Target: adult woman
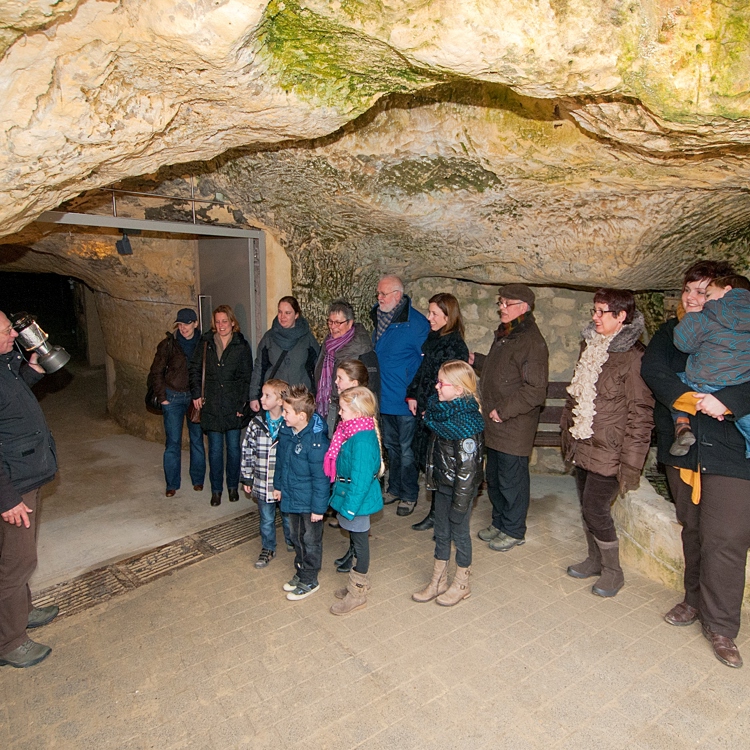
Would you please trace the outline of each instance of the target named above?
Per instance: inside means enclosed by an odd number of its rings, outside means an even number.
[[[182,429],[191,399],[189,384],[188,364],[194,353],[200,337],[196,312],[189,308],[183,308],[178,311],[174,327],[176,334],[167,333],[166,338],[159,343],[150,371],[154,391],[161,403],[166,440],[163,461],[167,497],[172,497],[180,487],[181,479]],[[202,491],[205,475],[206,462],[202,431],[200,425],[187,420],[190,443],[190,477],[195,491]]]
[[[258,346],[250,388],[250,405],[254,412],[260,411],[260,394],[263,383],[272,378],[280,379],[292,385],[302,384],[314,393],[314,380],[313,373],[320,346],[312,334],[308,323],[302,315],[298,300],[292,296],[285,296],[278,301],[277,316],[274,320],[271,327],[263,336]]]
[[[327,421],[329,437],[333,435],[334,428],[338,418],[338,398],[339,390],[335,381],[337,369],[340,363],[347,360],[360,360],[368,369],[369,389],[379,396],[379,373],[377,356],[373,350],[371,336],[362,324],[354,322],[354,310],[350,304],[344,300],[335,300],[329,307],[327,318],[329,332],[324,341],[315,367],[314,378],[316,389],[316,411]]]
[[[203,335],[190,362],[189,371],[191,392],[196,408],[201,408],[201,428],[207,433],[209,454],[209,475],[212,494],[210,504],[216,506],[220,505],[224,481],[224,449],[226,444],[226,482],[229,500],[235,503],[239,498],[238,488],[240,476],[240,441],[244,407],[247,402],[248,390],[252,373],[252,358],[250,346],[240,331],[239,323],[229,305],[220,305],[214,311],[212,317],[212,330]],[[205,350],[205,401],[200,400]]]
[[[430,325],[430,331],[422,347],[422,361],[411,383],[407,389],[407,403],[412,414],[419,417],[412,446],[418,467],[421,471],[425,471],[430,433],[422,418],[429,398],[434,394],[438,371],[443,363],[452,360],[469,361],[469,352],[464,340],[464,326],[458,300],[450,293],[439,293],[430,298],[427,318]],[[412,525],[413,530],[427,530],[434,527],[435,500],[433,491],[430,510],[427,516],[421,521]]]
[[[588,554],[585,561],[567,568],[568,575],[577,578],[600,576],[592,588],[592,593],[605,597],[615,596],[625,583],[619,560],[619,544],[610,509],[618,490],[622,494],[639,486],[641,471],[648,451],[653,420],[653,397],[639,374],[644,347],[638,340],[644,329],[644,317],[636,310],[634,297],[630,291],[603,288],[596,292],[591,312],[593,320],[583,331],[582,346],[561,420],[563,456],[566,462],[574,465],[578,493],[581,504]]]
[[[676,374],[684,371],[687,355],[677,350],[673,343],[673,332],[678,320],[664,322],[652,339],[643,360],[642,375],[658,399],[655,412],[659,460],[665,464],[668,482],[675,502],[677,517],[682,526],[682,539],[685,562],[684,583],[686,597],[665,615],[665,621],[676,626],[687,626],[700,619],[705,637],[711,642],[715,655],[722,663],[735,668],[742,666],[742,659],[734,642],[739,630],[745,579],[745,568],[750,539],[750,515],[747,511],[747,499],[750,495],[750,462],[744,456],[744,440],[730,419],[723,418],[728,409],[736,418],[750,413],[750,383],[730,386],[710,394],[695,396]],[[683,314],[702,311],[706,288],[712,279],[733,273],[731,266],[724,262],[701,261],[692,265],[685,274],[679,319]],[[696,441],[684,457],[676,457],[668,454],[675,428],[668,409],[678,401],[694,401],[698,413],[689,418]]]

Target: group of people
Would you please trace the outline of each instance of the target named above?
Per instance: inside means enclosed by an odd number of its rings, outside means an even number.
[[[397,503],[397,516],[409,516],[417,504],[420,471],[431,496],[430,511],[413,529],[433,529],[435,544],[433,574],[412,600],[452,607],[471,595],[472,542],[469,531],[471,511],[481,483],[486,480],[493,521],[477,535],[490,549],[506,553],[525,543],[530,492],[529,461],[548,384],[548,347],[534,319],[535,292],[523,283],[499,288],[499,326],[487,355],[467,350],[459,302],[445,292],[430,298],[427,318],[414,308],[399,277],[388,275],[379,280],[370,335],[344,300],[331,304],[322,348],[314,338],[295,297],[281,298],[273,325],[260,342],[255,360],[229,306],[214,310],[211,330],[201,335],[194,310],[179,310],[174,330],[159,345],[152,369],[153,386],[162,403],[166,440],[164,467],[167,497],[179,490],[182,423],[189,411],[200,411],[199,423],[190,421],[190,475],[195,490],[202,490],[206,466],[202,433],[208,435],[211,505],[220,504],[225,480],[230,502],[239,499],[239,485],[259,503],[262,548],[255,567],[266,567],[276,556],[276,514],[280,512],[286,548],[294,551],[294,574],[282,587],[292,602],[318,591],[324,516],[328,511],[349,535],[349,548],[334,564],[350,578],[336,593],[330,612],[341,616],[365,607],[370,589],[370,518],[386,504]],[[646,347],[642,342],[645,326],[632,292],[604,287],[596,292],[561,418],[562,455],[575,474],[588,557],[566,569],[574,579],[596,578],[591,593],[614,598],[625,583],[611,507],[617,496],[638,487],[655,422],[659,461],[664,463],[682,531],[685,560],[685,598],[664,616],[669,624],[683,627],[699,620],[717,658],[732,668],[743,664],[736,646],[750,537],[750,516],[744,512],[750,486],[750,448],[745,441],[750,405],[750,282],[724,262],[700,261],[686,271],[678,317],[663,324]],[[10,576],[7,562],[21,545],[33,549],[34,509],[41,486],[55,474],[54,444],[42,416],[27,384],[40,376],[33,356],[26,364],[13,349],[14,330],[0,313],[0,359],[7,362],[0,406],[0,507],[4,523],[0,527],[0,664],[31,666],[50,652],[26,637],[26,628],[47,624],[57,610],[32,608],[27,583],[34,563]],[[7,434],[19,421],[6,422],[4,409],[21,409],[35,441],[32,453],[15,459]],[[449,583],[448,569],[453,547],[457,565]],[[380,487],[388,457],[388,485]]]

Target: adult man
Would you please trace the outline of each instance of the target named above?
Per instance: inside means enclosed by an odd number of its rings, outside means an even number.
[[[351,304],[344,300],[336,300],[329,305],[327,320],[329,334],[323,342],[314,373],[314,381],[316,388],[316,411],[327,421],[329,438],[333,436],[338,414],[338,389],[336,383],[336,370],[339,364],[347,360],[360,360],[368,370],[368,388],[380,397],[380,381],[378,360],[373,348],[370,334],[362,324],[355,322],[355,313]]]
[[[496,332],[494,342],[487,356],[475,354],[472,362],[480,377],[480,394],[486,419],[485,440],[487,451],[486,477],[488,493],[493,509],[491,526],[479,532],[479,538],[488,542],[491,549],[505,552],[525,542],[526,518],[530,497],[530,482],[528,465],[541,408],[544,403],[548,384],[548,351],[546,343],[537,326],[532,311],[536,296],[528,286],[521,284],[510,284],[499,288],[499,306],[501,323]]]
[[[396,275],[386,275],[380,279],[377,288],[377,304],[371,311],[374,347],[380,365],[381,391],[380,409],[383,427],[383,441],[389,457],[389,484],[384,504],[400,501],[396,513],[401,516],[409,516],[416,506],[418,493],[418,471],[412,447],[416,421],[406,403],[406,390],[418,368],[422,357],[421,347],[430,329],[427,319],[412,307],[409,297],[404,294],[403,282]]]
[[[54,443],[41,409],[29,386],[41,379],[45,372],[37,363],[37,354],[31,354],[28,365],[14,348],[14,341],[17,335],[6,315],[0,312],[0,518],[0,660],[0,664],[22,668],[37,664],[49,655],[51,648],[28,639],[26,629],[46,625],[58,614],[57,606],[36,608],[32,606],[28,582],[36,566],[37,521],[40,509],[40,487],[53,479],[57,470]]]

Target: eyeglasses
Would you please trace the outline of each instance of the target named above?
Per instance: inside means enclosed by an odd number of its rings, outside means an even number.
[[[451,383],[445,382],[438,380],[436,383],[436,387],[441,388],[441,389],[445,387],[453,387]]]
[[[379,292],[376,293],[376,298],[380,299],[388,296],[395,293],[396,292],[402,290],[392,290],[388,292],[377,291]]]
[[[502,308],[507,308],[513,306],[519,305],[525,303],[523,301],[519,301],[511,302],[507,300],[501,298],[498,302],[498,306]]]
[[[601,310],[594,308],[590,308],[590,313],[592,317],[597,318],[602,318],[605,313],[609,313],[614,315],[618,315],[618,312],[606,309],[607,310]]]
[[[333,327],[337,327],[342,326],[349,322],[348,320],[339,321],[330,319],[327,319],[327,322],[328,326]]]
[[[8,336],[11,335],[12,331],[14,330],[12,325],[5,329],[1,331],[0,330],[0,335]]]

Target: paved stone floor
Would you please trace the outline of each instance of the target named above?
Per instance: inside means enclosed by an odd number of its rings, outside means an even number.
[[[425,582],[431,569],[432,545],[429,533],[414,533],[390,505],[372,527],[372,595],[367,609],[343,618],[328,614],[333,590],[345,580],[331,564],[347,545],[341,531],[326,528],[321,589],[305,601],[288,602],[280,587],[291,576],[291,554],[282,551],[266,570],[256,570],[257,539],[89,610],[55,622],[36,634],[55,649],[47,661],[29,670],[0,669],[3,748],[325,748],[335,749],[484,748],[733,748],[750,747],[750,669],[730,670],[715,659],[698,626],[674,629],[660,617],[676,600],[676,593],[627,571],[627,585],[615,599],[606,601],[590,594],[591,583],[568,578],[564,567],[582,555],[583,543],[568,477],[535,477],[528,543],[507,553],[494,552],[476,541],[471,597],[452,609],[412,602],[409,594]],[[489,522],[488,501],[481,497],[472,520],[473,533]],[[746,622],[739,643],[749,658]]]

